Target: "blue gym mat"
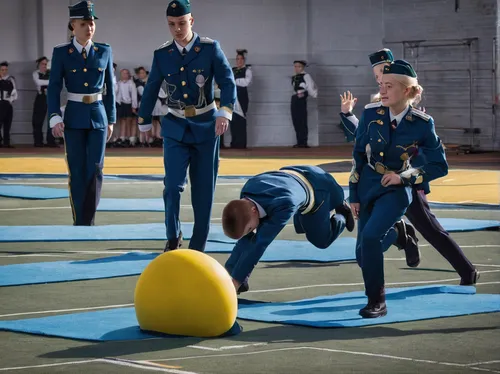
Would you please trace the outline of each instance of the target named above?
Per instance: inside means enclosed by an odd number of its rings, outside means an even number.
[[[150,224],[133,224],[89,226],[72,226],[66,225],[54,226],[48,225],[26,226],[0,226],[0,242],[38,242],[43,241],[47,242],[56,241],[107,241],[130,240],[166,240],[165,227],[163,223],[152,223]],[[456,232],[475,231],[500,227],[500,221],[489,220],[456,219],[450,218],[440,218],[439,221],[444,228],[449,232]],[[212,224],[208,239],[209,241],[227,243],[234,243],[234,241],[224,235],[222,228],[220,224]],[[182,223],[181,228],[185,239],[189,239],[192,235],[193,223]]]
[[[132,252],[122,255],[82,261],[63,261],[17,264],[0,266],[0,287],[63,282],[84,280],[109,278],[139,275],[152,260],[161,253],[150,253]],[[334,262],[355,260],[355,238],[340,238],[327,249],[321,250],[316,248],[306,241],[275,241],[269,246],[261,260],[263,262],[278,262],[293,261],[316,262]],[[209,243],[206,248],[206,253],[230,253],[234,245],[225,243]]]
[[[165,225],[162,223],[150,223],[146,224],[133,224],[113,225],[91,226],[72,226],[67,225],[55,226],[46,225],[28,226],[0,226],[0,242],[41,242],[64,241],[106,241],[129,240],[166,240]],[[216,242],[229,243],[234,243],[234,241],[224,235],[221,225],[212,225],[210,229],[208,240]],[[192,237],[193,223],[182,223],[181,227],[184,239],[188,240]]]
[[[358,314],[359,309],[365,306],[367,301],[363,293],[359,291],[325,297],[278,303],[256,302],[245,300],[239,303],[238,318],[264,322],[272,322],[325,328],[367,326],[483,313],[500,312],[500,295],[488,294],[475,294],[475,287],[437,285],[432,286],[387,289],[388,314],[384,317],[373,319],[362,319]],[[134,308],[130,307],[37,318],[7,321],[0,321],[0,330],[92,341],[135,340],[159,337],[142,332],[138,327]]]
[[[386,289],[386,294],[388,313],[385,317],[373,319],[364,319],[359,316],[358,311],[366,305],[367,300],[364,291],[359,291],[336,295],[281,303],[266,303],[241,305],[238,314],[238,318],[256,321],[289,324],[316,327],[352,327],[395,323],[483,313],[500,312],[500,294],[475,294],[475,287],[469,286],[457,286],[435,285],[403,288]]]
[[[68,190],[64,188],[57,188],[33,186],[21,185],[0,185],[0,196],[14,198],[38,200],[67,198],[69,195]],[[98,207],[98,211],[164,211],[164,206],[162,198],[123,199],[121,198],[102,198]],[[453,209],[476,210],[500,210],[500,205],[490,204],[457,204],[429,202],[430,207],[434,209]],[[105,178],[112,179],[149,180],[156,180],[161,176],[140,176],[118,176],[110,175]],[[239,180],[244,180],[248,177],[232,176],[220,177],[218,179]],[[348,188],[343,187],[345,198],[349,196]]]
[[[5,197],[36,200],[69,198],[69,193],[68,189],[44,187],[33,186],[23,185],[0,185],[0,196]]]

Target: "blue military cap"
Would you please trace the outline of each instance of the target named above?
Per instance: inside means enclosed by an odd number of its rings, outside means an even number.
[[[170,2],[167,8],[166,14],[167,16],[178,17],[191,13],[191,5],[189,0],[175,0]]]
[[[303,60],[296,60],[295,59],[294,64],[297,63],[298,63],[304,66],[305,68],[307,65],[307,61]]]
[[[88,20],[99,19],[95,16],[94,9],[94,4],[90,1],[82,1],[72,6],[69,6],[69,9],[70,19],[79,19]]]
[[[411,64],[404,60],[396,60],[391,64],[384,67],[383,75],[384,74],[392,74],[405,75],[413,78],[417,78],[417,75]]]
[[[372,67],[373,67],[382,63],[390,62],[388,63],[394,62],[394,58],[392,53],[390,49],[383,49],[369,55],[370,63],[371,61]]]

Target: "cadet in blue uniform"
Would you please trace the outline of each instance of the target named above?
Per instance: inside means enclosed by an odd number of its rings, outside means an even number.
[[[200,37],[192,31],[193,20],[189,0],[176,0],[169,3],[167,10],[168,24],[174,40],[159,47],[154,53],[151,71],[142,98],[138,122],[141,131],[149,131],[152,126],[151,114],[158,98],[158,94],[163,81],[167,82],[168,98],[168,113],[162,120],[162,135],[164,139],[164,165],[166,173],[164,180],[164,193],[167,240],[165,250],[172,250],[180,247],[182,243],[182,235],[179,215],[181,194],[184,189],[188,165],[190,174],[192,199],[194,214],[194,226],[189,248],[204,251],[209,230],[212,205],[218,171],[219,157],[219,138],[226,130],[231,119],[236,97],[236,89],[232,70],[218,42],[205,37]],[[214,99],[214,79],[221,90],[220,108],[217,112]]]
[[[52,66],[47,93],[50,126],[55,137],[64,137],[69,177],[70,199],[72,208],[74,225],[93,225],[97,206],[99,202],[102,182],[102,172],[106,143],[112,135],[113,126],[116,120],[115,97],[113,86],[113,64],[111,47],[107,44],[93,42],[92,38],[95,31],[95,18],[93,4],[87,0],[69,7],[70,19],[69,28],[73,33],[74,37],[72,41],[54,48],[52,59]],[[68,98],[63,120],[60,108],[60,96],[64,81]],[[106,95],[102,95],[106,84]]]
[[[248,277],[270,244],[286,225],[289,219],[293,217],[295,229],[298,234],[305,234],[308,241],[318,248],[328,248],[346,228],[352,232],[354,228],[354,218],[349,206],[344,200],[343,190],[331,175],[317,166],[288,166],[276,171],[263,173],[250,178],[241,191],[240,199],[229,202],[223,210],[222,223],[225,234],[234,239],[239,239],[225,265],[232,278],[237,292],[244,292],[248,290]],[[330,215],[334,209],[336,214]]]
[[[479,273],[472,263],[468,259],[458,244],[441,225],[432,212],[427,201],[426,195],[430,193],[430,187],[429,183],[422,183],[414,186],[412,190],[412,201],[406,212],[406,216],[413,226],[400,221],[396,226],[405,230],[413,237],[412,241],[416,240],[415,229],[448,261],[461,277],[460,285],[474,285],[479,277]],[[378,84],[382,83],[383,68],[388,65],[394,60],[392,52],[388,49],[383,49],[371,54],[369,57],[373,70],[374,76]],[[352,112],[355,100],[350,93],[341,97],[343,109],[341,115],[341,119],[347,134],[354,133],[358,124],[358,120]],[[413,251],[406,250],[408,265],[418,266],[419,260],[419,255]],[[375,101],[381,105],[380,100],[380,94],[375,95]],[[399,64],[405,62],[398,60]],[[402,247],[396,244],[400,249]],[[415,101],[412,105],[416,105]]]
[[[385,300],[383,253],[385,249],[383,244],[394,240],[383,240],[389,236],[395,237],[394,224],[401,219],[412,200],[412,187],[417,184],[430,182],[447,174],[448,168],[442,144],[435,131],[432,117],[410,106],[421,93],[422,89],[418,83],[417,76],[410,64],[400,61],[384,67],[383,80],[380,91],[382,102],[373,104],[367,106],[359,123],[353,154],[353,167],[349,183],[351,208],[359,220],[357,244],[368,303],[359,313],[363,318],[373,318],[385,315],[387,311]]]
[[[358,118],[354,115],[352,111],[357,101],[357,100],[349,90],[348,92],[341,95],[341,110],[340,115],[342,127],[347,141],[350,142],[355,140],[355,132],[359,122]],[[385,48],[369,55],[369,57],[375,79],[380,86],[384,66],[388,65],[394,61],[394,58],[391,50]],[[377,102],[381,100],[379,94],[374,95],[372,95],[372,102]]]

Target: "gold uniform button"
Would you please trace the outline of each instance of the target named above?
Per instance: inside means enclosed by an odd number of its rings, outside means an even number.
[[[84,67],[83,72],[87,72],[87,69],[85,68]]]
[[[86,83],[85,81],[84,86],[87,87],[88,85],[87,81]]]
[[[381,139],[378,139],[378,142],[381,142]]]
[[[184,94],[183,96],[186,100],[188,98],[188,94]]]
[[[380,152],[379,154],[380,156],[384,156],[384,152]]]
[[[184,67],[182,67],[181,66],[180,71],[184,71]]]
[[[187,84],[185,83],[187,82],[183,81],[181,82],[182,86],[185,86]]]
[[[103,69],[99,67],[98,70],[98,71],[102,71]]]
[[[72,72],[76,72],[76,69],[73,69]]]

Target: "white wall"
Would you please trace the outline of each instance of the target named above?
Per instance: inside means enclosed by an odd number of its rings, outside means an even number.
[[[305,58],[311,63],[307,69],[319,86],[319,99],[309,99],[310,145],[342,144],[345,138],[338,126],[339,94],[348,88],[358,96],[358,114],[376,88],[368,63],[368,54],[384,46],[391,47],[398,59],[403,55],[402,44],[389,42],[413,39],[438,39],[478,37],[473,54],[474,127],[481,127],[483,133],[479,138],[481,146],[489,149],[500,146],[492,137],[498,133],[491,110],[494,97],[491,68],[493,64],[493,39],[497,34],[497,8],[495,0],[461,0],[459,10],[455,13],[453,0],[192,0],[192,11],[195,18],[195,32],[218,40],[232,64],[238,47],[249,50],[248,60],[254,72],[254,83],[250,88],[250,106],[248,116],[248,137],[250,146],[291,145],[296,142],[289,109],[291,91],[290,78],[293,73],[292,60]],[[0,47],[0,60],[8,59],[22,91],[20,99],[15,108],[14,141],[31,141],[30,116],[34,89],[31,79],[35,59],[44,54],[50,58],[54,46],[67,41],[68,5],[79,0],[1,0],[3,10],[8,2],[9,15],[0,25]],[[118,68],[150,67],[153,50],[171,38],[166,22],[165,10],[169,0],[96,0],[97,28],[95,40],[111,44]],[[436,68],[441,70],[460,65],[465,56],[460,50],[430,49],[422,50],[418,62],[427,100],[436,104],[424,103],[438,120],[437,126],[449,142],[455,134],[451,128],[468,126],[466,95],[457,91],[457,87],[464,91],[466,83],[462,73],[435,74],[429,71]],[[411,51],[406,48],[407,58],[412,61]],[[447,89],[452,95],[443,95],[443,87]]]

